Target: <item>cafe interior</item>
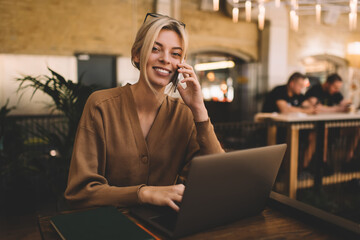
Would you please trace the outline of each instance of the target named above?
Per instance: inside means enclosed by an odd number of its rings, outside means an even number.
[[[45,217],[69,211],[63,196],[66,185],[73,143],[79,118],[86,99],[92,91],[123,86],[136,83],[140,72],[131,64],[131,47],[137,31],[142,24],[147,13],[157,13],[169,16],[184,22],[189,36],[189,45],[186,60],[194,69],[201,86],[203,98],[217,137],[226,152],[286,143],[287,149],[269,198],[269,203],[258,221],[267,222],[268,213],[284,216],[280,221],[271,223],[272,227],[243,231],[258,225],[253,218],[240,220],[226,229],[214,230],[213,235],[203,232],[191,239],[304,239],[357,239],[360,235],[360,20],[357,14],[360,10],[360,2],[356,0],[105,0],[101,1],[69,0],[0,0],[0,197],[0,239],[59,239]],[[289,77],[295,71],[307,76],[306,90],[316,84],[322,84],[331,73],[338,73],[343,80],[341,94],[352,103],[352,109],[344,113],[306,115],[298,114],[260,113],[267,94],[275,87],[286,84]],[[314,149],[309,166],[304,167],[304,159],[309,146]],[[232,235],[231,231],[243,232],[239,235]],[[179,92],[170,94],[174,97],[180,97]],[[316,141],[310,141],[310,136],[316,136]],[[51,89],[47,88],[46,82],[50,83]]]

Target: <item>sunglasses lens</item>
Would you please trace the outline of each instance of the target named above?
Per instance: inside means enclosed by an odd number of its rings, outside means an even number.
[[[144,20],[144,24],[147,20],[148,16],[155,17],[155,18],[162,17],[169,17],[161,14],[153,13],[147,13],[145,18]],[[185,28],[185,24],[184,23],[179,21],[175,19],[173,20],[175,20],[182,26]],[[172,17],[171,19],[173,19]]]

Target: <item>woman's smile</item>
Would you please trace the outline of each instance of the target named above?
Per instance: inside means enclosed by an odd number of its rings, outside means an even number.
[[[168,69],[159,67],[158,67],[153,67],[154,70],[161,76],[168,76],[173,72]]]

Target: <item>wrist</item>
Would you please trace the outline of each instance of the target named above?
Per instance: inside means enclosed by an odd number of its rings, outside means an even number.
[[[202,122],[208,120],[208,114],[207,110],[204,105],[203,107],[191,109],[192,113],[193,113],[194,121],[197,122]]]
[[[137,191],[138,202],[141,204],[146,203],[145,199],[147,198],[143,195],[146,195],[146,188],[147,188],[149,187],[144,184],[143,184],[140,186],[139,187]]]

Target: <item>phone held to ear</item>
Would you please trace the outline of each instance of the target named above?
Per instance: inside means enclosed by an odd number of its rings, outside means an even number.
[[[179,80],[179,74],[178,69],[179,69],[178,67],[174,74],[171,81],[174,85],[175,86],[174,88],[174,92],[176,92],[177,87]]]

